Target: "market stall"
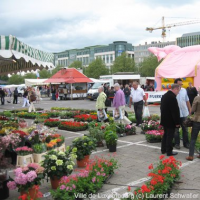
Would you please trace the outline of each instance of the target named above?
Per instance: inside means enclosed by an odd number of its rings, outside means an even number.
[[[75,68],[71,68],[67,69],[64,68],[62,69],[50,78],[43,83],[50,84],[51,84],[52,89],[53,87],[57,89],[55,90],[58,90],[59,96],[61,100],[64,99],[71,98],[69,99],[78,98],[82,98],[86,97],[87,89],[87,83],[91,83],[92,81],[87,77],[76,69]]]
[[[25,84],[27,87],[32,86],[38,86],[47,85],[47,83],[43,83],[48,79],[25,79]]]
[[[8,36],[0,35],[0,75],[6,75],[10,73],[16,73],[20,71],[24,71],[35,70],[41,68],[54,68],[53,61],[55,56],[51,53],[44,52],[33,48],[24,43],[20,41],[15,37],[11,35]]]

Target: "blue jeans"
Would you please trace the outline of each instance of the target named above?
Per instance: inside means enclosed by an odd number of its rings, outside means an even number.
[[[189,152],[189,156],[192,156],[193,158],[194,154],[195,145],[200,129],[200,122],[193,122],[192,131],[191,136],[190,147]]]
[[[183,146],[185,146],[189,144],[188,133],[188,128],[184,126],[183,122],[185,121],[186,117],[181,117],[180,120],[180,125],[182,129],[183,142]],[[175,138],[174,136],[175,141],[175,145],[180,145],[180,139],[179,128],[176,128],[175,131]]]
[[[125,101],[127,105],[129,104],[130,96],[125,95]]]

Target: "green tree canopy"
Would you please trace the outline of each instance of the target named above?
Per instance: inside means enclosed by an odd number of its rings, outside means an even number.
[[[146,76],[154,77],[155,75],[155,71],[156,67],[161,63],[159,61],[158,63],[157,57],[153,55],[148,56],[150,57],[144,58],[143,62],[139,63],[139,71],[141,76],[148,77]]]
[[[87,67],[85,71],[85,75],[91,78],[95,78],[98,79],[101,75],[105,75],[109,74],[109,70],[106,66],[102,59],[101,58],[97,58],[97,59],[90,63],[88,67]]]
[[[41,79],[50,78],[51,76],[51,74],[49,70],[43,69],[40,71],[39,70],[39,74]]]
[[[23,84],[24,82],[24,77],[20,75],[16,74],[15,74],[11,76],[8,81],[9,84],[14,84],[18,85],[19,84]]]
[[[135,63],[133,59],[129,57],[128,57],[126,53],[122,53],[122,55],[116,58],[112,67],[111,71],[112,73],[121,72],[134,72],[136,70],[135,65]]]
[[[35,73],[28,73],[24,75],[23,78],[26,79],[36,79],[37,77]]]
[[[78,68],[82,69],[83,65],[82,67],[82,62],[80,61],[75,61],[69,65],[69,68],[74,68],[78,69]]]

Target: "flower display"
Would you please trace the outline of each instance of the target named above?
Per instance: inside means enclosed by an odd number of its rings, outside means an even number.
[[[55,199],[66,200],[64,199],[73,200],[75,199],[75,194],[82,193],[86,195],[93,194],[97,192],[103,185],[107,178],[110,174],[114,174],[114,170],[118,168],[117,160],[113,158],[109,159],[108,159],[96,157],[94,159],[89,162],[84,170],[79,170],[78,173],[70,175],[71,176],[63,176],[60,182],[60,186],[58,187],[56,191],[51,191],[53,198]]]
[[[26,147],[28,146],[22,146],[24,147],[19,147],[15,149],[16,153],[19,155],[23,156],[28,155],[33,153],[33,149],[31,148]]]
[[[150,130],[145,133],[146,139],[148,142],[156,141],[160,142],[164,133],[164,130]]]
[[[34,163],[32,163],[25,167],[19,168],[18,168],[14,170],[14,175],[15,175],[14,179],[10,179],[10,180],[7,184],[8,188],[12,190],[18,188],[18,191],[21,192],[26,191],[35,185],[40,185],[41,183],[41,181],[44,177],[43,173],[44,169],[44,168],[40,166],[41,165]]]
[[[88,128],[88,124],[83,122],[75,122],[71,121],[67,121],[65,122],[61,122],[58,127],[59,129],[71,131],[83,131],[87,129]]]
[[[13,130],[12,133],[17,134],[19,134],[21,138],[23,138],[27,136],[28,134],[25,132],[21,130]]]
[[[52,127],[56,127],[60,124],[60,120],[58,119],[47,119],[44,121],[44,125],[47,126]]]
[[[69,175],[72,173],[73,169],[73,167],[75,164],[73,161],[76,156],[76,149],[74,148],[68,147],[66,151],[64,152],[57,151],[53,150],[49,152],[44,156],[45,158],[42,162],[42,167],[44,167],[44,174],[48,177],[53,178],[55,177],[60,178],[65,175]]]
[[[163,155],[162,154],[159,158],[160,160],[157,166],[155,166],[152,164],[148,167],[151,171],[148,175],[150,178],[150,180],[144,184],[139,188],[138,188],[134,191],[134,195],[130,195],[129,197],[125,198],[122,199],[127,200],[136,200],[138,196],[145,197],[142,199],[149,199],[150,195],[153,197],[157,198],[156,195],[161,194],[167,194],[173,185],[175,180],[178,180],[180,177],[180,169],[179,169],[182,164],[181,162],[176,160],[173,156],[171,156],[167,158]]]
[[[96,121],[97,119],[97,115],[85,114],[81,114],[83,115],[75,115],[74,117],[75,121],[88,121],[86,122]]]
[[[127,135],[131,135],[136,134],[136,127],[132,125],[129,125],[129,124],[125,126],[125,132]]]

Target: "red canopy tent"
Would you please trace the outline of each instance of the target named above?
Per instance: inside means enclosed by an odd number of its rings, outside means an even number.
[[[57,83],[89,83],[93,82],[93,81],[83,74],[76,69],[74,68],[65,69],[63,68],[50,78],[44,82],[47,83],[52,83],[50,84]]]
[[[74,68],[69,68],[67,69],[63,68],[50,78],[44,82],[46,83],[55,84],[64,83],[71,84],[71,99],[72,97],[74,92],[72,92],[72,84],[77,83],[89,83],[93,82],[93,81],[83,74],[76,69]],[[84,91],[87,92],[87,91],[88,90]],[[77,90],[76,93],[78,93]]]

